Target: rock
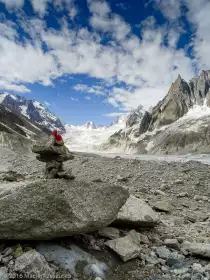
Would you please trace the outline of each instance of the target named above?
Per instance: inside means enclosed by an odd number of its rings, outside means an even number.
[[[164,243],[167,247],[172,248],[178,250],[179,250],[180,246],[179,242],[175,239],[166,239],[165,238]]]
[[[4,174],[3,180],[13,182],[17,181],[16,182],[24,181],[25,179],[24,175],[16,173],[17,172],[9,171],[8,174],[7,172],[5,176]]]
[[[23,183],[18,185],[18,188],[11,189],[9,195],[7,190],[1,192],[0,207],[0,239],[16,239],[20,240],[27,239],[36,239],[43,240],[83,233],[95,231],[112,223],[116,218],[120,208],[125,204],[128,196],[127,190],[117,186],[112,186],[102,183],[98,184],[94,183],[89,184],[84,182],[64,180],[62,179],[52,180],[40,180],[29,184]]]
[[[139,233],[140,237],[140,241],[141,240],[140,242],[143,244],[150,244],[150,242],[147,236],[144,234]]]
[[[130,196],[125,204],[120,210],[116,219],[113,224],[123,226],[140,227],[152,227],[156,226],[159,220],[159,217],[145,201],[141,199],[139,199],[133,196]]]
[[[170,213],[172,209],[171,204],[169,201],[164,200],[156,202],[153,208],[158,211],[164,212],[168,212]]]
[[[106,237],[110,239],[116,239],[120,237],[120,232],[117,228],[111,227],[107,227],[100,229],[98,233],[99,233],[100,236]]]
[[[57,173],[58,178],[61,179],[67,179],[71,180],[75,179],[75,177],[71,172],[71,170],[66,170],[68,171],[62,171]]]
[[[165,266],[166,265],[170,267],[173,267],[178,264],[179,264],[179,261],[177,259],[169,258],[166,260]]]
[[[107,246],[117,253],[124,262],[125,262],[131,259],[138,257],[141,251],[140,244],[140,237],[138,233],[133,230],[129,234],[124,237],[119,238],[114,240],[107,241],[106,244]]]
[[[198,201],[202,200],[202,196],[196,195],[194,196],[194,200]]]
[[[188,197],[188,193],[186,192],[182,192],[178,194],[177,197],[179,198]]]
[[[14,258],[12,256],[9,256],[1,258],[1,262],[5,264],[7,264]]]
[[[194,255],[198,255],[206,258],[210,258],[210,244],[202,243],[196,243],[184,242],[182,245],[182,249],[183,249],[189,252]]]
[[[175,180],[175,184],[183,184],[184,182],[184,181],[180,179],[176,179],[178,180]]]
[[[17,258],[15,262],[14,271],[24,275],[28,275],[34,279],[40,279],[40,276],[47,279],[47,278],[52,277],[55,273],[55,271],[51,268],[49,266],[45,258],[39,253],[34,250],[33,250],[24,254]]]
[[[185,274],[189,271],[189,268],[185,266],[186,267],[177,268],[179,269],[174,269],[173,271],[176,275],[180,275]]]
[[[117,177],[117,181],[120,182],[127,182],[129,178],[128,176],[122,176],[118,175]]]
[[[93,179],[92,182],[96,182],[101,183],[102,181],[102,179],[100,178],[95,178],[97,179]]]
[[[13,251],[11,247],[8,247],[4,249],[1,254],[5,257],[12,254]]]
[[[160,190],[156,190],[155,189],[154,194],[156,194],[159,195],[157,194],[164,196],[166,196],[166,193]]]
[[[98,277],[96,277],[95,280],[102,280],[102,278]]]
[[[21,246],[22,245],[18,245],[13,251],[13,254],[14,258],[17,258],[23,254],[24,254],[23,250]]]
[[[209,199],[209,197],[205,196],[203,196],[202,199],[204,201],[208,201]]]
[[[197,273],[202,273],[202,275],[205,271],[205,269],[201,264],[195,263],[194,263],[192,267],[192,270]]]
[[[168,248],[161,246],[162,247],[157,247],[156,249],[156,253],[161,259],[165,259],[165,260],[169,259],[171,252]]]
[[[203,275],[199,273],[197,273],[193,275],[192,276],[191,280],[208,280],[206,279],[205,279]]]
[[[7,271],[7,268],[5,267],[0,267],[0,280],[9,280],[9,275]]]

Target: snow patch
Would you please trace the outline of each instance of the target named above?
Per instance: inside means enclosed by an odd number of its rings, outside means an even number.
[[[99,150],[100,145],[104,143],[109,137],[117,131],[118,131],[125,128],[125,119],[120,119],[120,121],[109,127],[89,128],[91,127],[87,128],[84,124],[84,126],[65,125],[66,132],[64,136],[65,143],[70,150],[74,151],[93,152],[97,150]]]
[[[94,257],[81,249],[75,245],[72,244],[70,247],[72,249],[67,249],[58,245],[50,244],[41,244],[36,247],[38,252],[45,256],[46,260],[52,262],[53,262],[61,268],[66,270],[70,272],[74,277],[77,277],[77,273],[76,268],[79,264],[84,265],[83,270],[86,275],[104,278],[105,277],[105,273],[108,269],[108,266],[106,264],[99,261]]]

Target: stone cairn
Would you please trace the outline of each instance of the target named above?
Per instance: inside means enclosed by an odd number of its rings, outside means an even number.
[[[48,179],[61,178],[68,179],[72,179],[76,178],[72,175],[71,170],[65,171],[63,166],[63,162],[70,160],[73,160],[74,158],[73,154],[70,152],[66,146],[49,146],[51,147],[44,146],[40,146],[37,145],[33,146],[32,151],[38,155],[36,156],[37,160],[41,161],[46,163],[45,177]]]

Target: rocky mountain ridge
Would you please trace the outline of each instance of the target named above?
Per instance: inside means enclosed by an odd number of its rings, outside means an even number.
[[[142,117],[135,122],[127,122],[126,128],[115,133],[111,136],[107,142],[102,145],[102,149],[111,150],[121,149],[121,151],[125,151],[141,153],[159,153],[168,154],[205,151],[206,152],[210,152],[210,145],[209,140],[210,128],[208,124],[210,120],[210,71],[204,71],[196,78],[194,78],[188,83],[179,76],[171,86],[165,98],[158,103],[150,112],[146,111]]]
[[[59,118],[52,113],[39,102],[35,100],[28,100],[25,98],[17,95],[6,93],[0,93],[0,103],[2,104],[12,111],[17,112],[28,118],[29,120],[50,130],[55,129],[59,129],[64,134],[65,130],[64,126]]]
[[[30,150],[31,145],[36,141],[43,139],[47,139],[49,131],[41,126],[35,124],[17,112],[13,112],[3,105],[0,104],[0,146],[8,148],[17,152],[23,152],[25,153]]]

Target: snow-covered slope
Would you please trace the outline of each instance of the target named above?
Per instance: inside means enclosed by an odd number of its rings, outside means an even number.
[[[70,150],[77,151],[92,152],[101,150],[100,149],[100,145],[108,139],[112,134],[121,129],[124,129],[126,125],[127,116],[126,114],[118,118],[116,123],[110,126],[102,126],[96,127],[93,122],[89,122],[86,124],[81,126],[65,125],[66,132],[64,135],[65,144],[69,147]]]
[[[49,129],[50,130],[54,129],[58,129],[62,131],[60,132],[65,132],[65,130],[64,126],[58,117],[56,116],[52,113],[39,102],[34,100],[28,100],[24,98],[17,95],[6,93],[0,93],[0,103],[2,104],[12,111],[15,111],[23,115],[33,122],[43,126]]]

